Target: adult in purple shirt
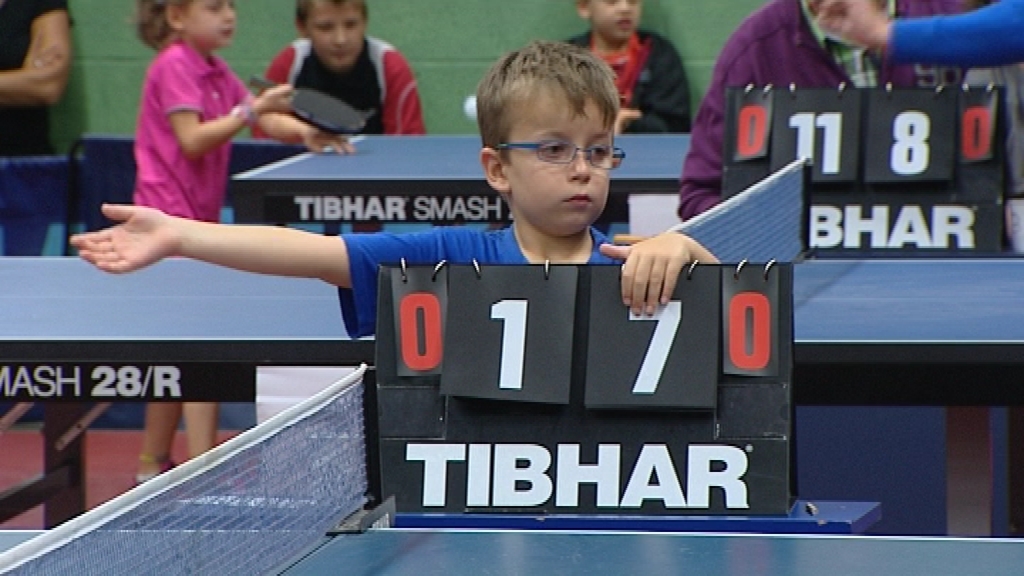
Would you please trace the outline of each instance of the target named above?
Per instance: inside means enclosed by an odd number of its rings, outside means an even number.
[[[679,217],[685,220],[710,208],[720,201],[721,194],[725,94],[728,87],[776,85],[815,88],[857,85],[833,54],[828,43],[835,41],[823,37],[813,20],[822,0],[773,0],[744,20],[727,41],[718,58],[710,84],[693,123],[691,134],[691,146],[684,162],[680,192]],[[959,83],[963,77],[960,71],[917,65],[895,65],[881,60],[877,65],[877,85],[889,83],[897,87],[933,87],[942,83]],[[899,17],[912,17],[958,13],[961,9],[961,0],[893,0],[894,14]]]

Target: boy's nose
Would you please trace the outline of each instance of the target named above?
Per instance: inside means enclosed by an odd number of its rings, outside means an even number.
[[[574,176],[586,175],[588,178],[593,168],[587,158],[587,153],[583,150],[577,150],[576,155],[570,163],[571,168]]]
[[[334,33],[333,38],[335,44],[339,45],[343,45],[348,43],[350,36],[348,32],[343,29],[339,29]]]

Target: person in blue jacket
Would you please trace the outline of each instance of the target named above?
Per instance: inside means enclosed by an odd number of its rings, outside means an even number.
[[[864,0],[823,0],[818,16],[818,23],[823,29],[852,43],[884,52],[888,60],[897,63],[924,63],[965,67],[998,66],[1024,61],[1024,0],[1003,0],[960,15],[889,20],[888,14],[878,8],[875,2]]]

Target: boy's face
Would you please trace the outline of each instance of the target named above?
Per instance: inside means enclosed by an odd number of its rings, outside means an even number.
[[[642,7],[642,0],[577,0],[577,11],[581,17],[590,21],[593,32],[610,44],[620,44],[628,41],[637,28],[641,17]]]
[[[337,4],[325,1],[313,2],[306,21],[296,23],[299,34],[309,39],[316,55],[329,70],[341,73],[351,70],[362,52],[367,23],[360,8],[350,3]]]
[[[541,160],[534,149],[515,149],[500,151],[485,147],[481,157],[489,185],[506,196],[517,228],[528,227],[544,236],[562,238],[585,232],[604,210],[609,184],[609,171],[592,166],[586,159],[586,154],[580,149],[570,164],[557,164]],[[597,145],[613,145],[613,128],[604,125],[599,110],[593,102],[588,101],[584,115],[574,117],[563,97],[542,92],[527,103],[516,103],[510,113],[520,118],[513,125],[506,143],[528,143],[550,141],[562,141],[582,149]]]

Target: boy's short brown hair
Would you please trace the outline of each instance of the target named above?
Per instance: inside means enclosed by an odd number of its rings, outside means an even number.
[[[520,49],[504,55],[488,71],[477,87],[478,123],[483,145],[494,148],[506,140],[516,120],[514,112],[544,89],[563,96],[566,103],[575,115],[583,114],[588,101],[595,103],[604,123],[609,129],[613,128],[619,109],[619,98],[614,79],[614,73],[606,63],[586,49],[562,42],[548,41],[536,41]]]
[[[364,19],[368,19],[368,11],[364,0],[297,0],[296,5],[296,18],[298,22],[305,23],[308,17],[313,5],[319,2],[330,3],[339,6],[349,4],[359,8]]]

